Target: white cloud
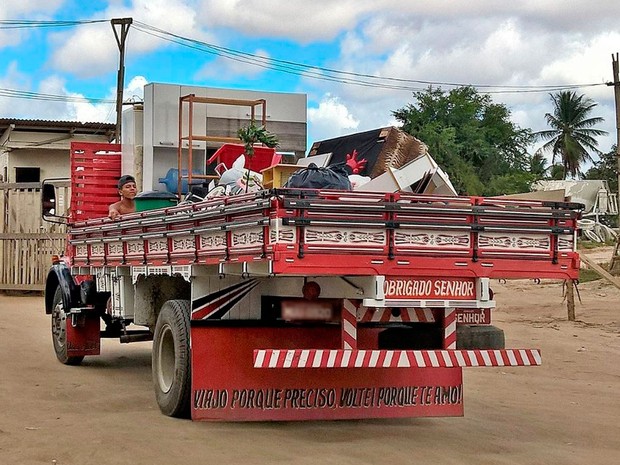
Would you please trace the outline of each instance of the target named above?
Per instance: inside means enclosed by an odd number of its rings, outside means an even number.
[[[104,11],[97,13],[97,17],[116,18],[132,17],[135,22],[128,30],[126,44],[126,64],[134,56],[151,52],[165,46],[166,42],[156,36],[160,34],[153,30],[139,30],[141,26],[138,22],[176,34],[204,41],[213,41],[212,37],[198,28],[194,2],[181,0],[134,0],[129,8],[120,3],[114,2]],[[119,51],[114,32],[110,23],[84,25],[68,33],[62,33],[54,36],[55,51],[52,57],[52,64],[58,70],[72,73],[77,76],[85,78],[116,71],[118,67]],[[120,33],[120,26],[115,27]]]
[[[312,45],[332,42],[339,55],[334,61],[315,63],[321,66],[357,73],[429,82],[391,82],[392,85],[409,85],[409,90],[381,89],[349,85],[303,78],[295,90],[313,95],[308,113],[310,140],[325,139],[347,133],[395,124],[390,112],[412,102],[411,91],[424,89],[431,82],[489,85],[549,85],[611,81],[610,54],[619,51],[620,35],[617,31],[618,0],[572,0],[569,8],[564,0],[526,0],[511,3],[492,0],[453,1],[347,0],[336,2],[329,0],[274,2],[270,0],[113,0],[96,18],[127,17],[181,35],[213,43],[230,39],[231,49],[252,50],[252,39],[269,40],[278,39]],[[118,49],[110,23],[81,27],[55,34],[51,44],[54,49],[50,74],[61,73],[82,77],[115,74],[118,64]],[[149,69],[132,70],[137,57],[168,46],[166,61],[152,64],[161,67],[176,63],[188,71],[178,79],[237,78],[260,78],[261,68],[219,58],[208,63],[177,60],[173,55],[179,48],[141,31],[136,24],[130,28],[127,43],[127,72],[149,77]],[[544,113],[551,109],[548,92],[528,93],[492,93],[494,101],[508,105],[513,110],[513,121],[537,131],[545,128]],[[614,135],[613,92],[609,86],[578,89],[600,103],[595,112],[606,118],[604,129]],[[11,14],[47,14],[59,8],[62,0],[26,0],[11,7]],[[37,89],[37,83],[27,83],[29,78],[14,67],[0,82],[11,82],[1,87]],[[96,105],[70,109],[66,104],[61,115],[102,115]],[[127,85],[126,97],[141,94],[146,78],[136,79]],[[0,101],[0,109],[10,111],[33,102],[5,99]],[[279,56],[276,47],[254,53],[304,63],[304,57]],[[61,92],[72,86],[61,80],[55,84]],[[481,92],[498,90],[493,87],[480,87]],[[14,100],[17,105],[7,105],[6,100]],[[0,6],[0,20],[6,14]],[[608,150],[603,140],[600,148]],[[111,88],[109,98],[115,98]]]
[[[123,99],[125,102],[130,101],[143,101],[144,97],[144,86],[148,83],[147,79],[143,76],[134,76],[130,81],[125,87],[124,92],[124,97]]]
[[[25,73],[18,69],[17,63],[11,63],[6,74],[0,78],[0,88],[9,89],[18,93],[32,92],[49,96],[58,96],[61,100],[42,100],[30,97],[12,98],[6,97],[0,98],[0,116],[5,117],[11,117],[24,119],[63,120],[76,120],[76,111],[75,104],[64,101],[62,99],[71,95],[66,91],[64,79],[56,75],[48,76],[39,82],[33,84]]]
[[[494,102],[506,104],[513,111],[513,122],[537,130],[546,129],[544,114],[551,110],[549,92],[495,93],[499,85],[532,86],[584,83],[600,83],[611,79],[611,52],[617,51],[620,35],[614,31],[579,29],[584,19],[572,12],[565,18],[555,17],[563,10],[558,2],[518,2],[521,9],[498,2],[450,2],[450,8],[441,8],[445,1],[432,2],[401,2],[398,16],[390,16],[394,10],[384,9],[387,13],[378,12],[359,26],[343,35],[339,43],[340,56],[325,66],[353,72],[421,81],[479,85],[480,92],[491,92]],[[359,123],[358,129],[364,130],[380,126],[389,119],[390,112],[412,102],[412,91],[424,89],[429,83],[400,83],[411,86],[411,91],[403,91],[346,86],[306,79],[306,85],[337,98]],[[613,108],[613,93],[608,86],[577,89],[599,103],[594,112],[607,120],[600,128],[614,134],[614,119],[608,109]],[[597,4],[604,11],[612,10],[613,2],[593,2],[584,7],[584,17],[590,17]],[[605,151],[609,150],[611,138],[601,137],[600,148]],[[442,84],[443,89],[449,89],[450,85]],[[601,25],[608,20],[601,18]]]
[[[219,80],[231,80],[245,78],[253,78],[265,71],[265,68],[247,63],[242,61],[237,61],[222,57],[219,57],[203,65],[194,75],[194,79],[199,80],[203,80],[211,78],[216,78]],[[263,59],[266,66],[268,65],[270,56],[267,51],[259,49],[251,53]]]
[[[9,2],[9,0],[4,0],[0,6],[0,20],[19,20],[26,17],[30,20],[41,20],[50,19],[50,15],[60,8],[65,0],[26,0],[15,2]],[[27,38],[32,31],[27,29],[8,29],[4,30],[0,30],[0,49],[5,47],[17,45]]]
[[[201,4],[200,17],[208,27],[224,27],[234,29],[248,36],[288,37],[305,43],[314,40],[329,41],[342,31],[353,26],[367,13],[380,9],[381,1],[365,0],[343,0],[336,2],[332,0],[288,0],[284,3],[271,0],[202,0]]]
[[[388,18],[387,24],[404,23],[414,30],[424,24],[458,24],[465,34],[475,33],[480,22],[496,22],[519,17],[533,29],[552,32],[596,31],[604,27],[615,27],[618,11],[617,0],[572,0],[568,6],[565,0],[525,0],[510,3],[493,0],[456,1],[452,0],[415,1],[389,0],[344,0],[337,2],[330,0],[289,0],[285,2],[275,2],[271,0],[201,0],[200,5],[200,21],[209,27],[224,27],[236,30],[248,36],[288,37],[302,42],[329,41],[368,18]],[[441,42],[447,38],[438,33],[435,38]]]
[[[83,102],[67,102],[67,110],[71,120],[76,120],[82,122],[103,122],[114,123],[116,120],[116,107],[115,103],[93,103],[85,99]],[[134,76],[123,90],[123,102],[134,101],[143,101],[143,88],[147,81],[143,76]],[[116,101],[116,88],[114,87],[109,89],[108,93],[103,99]],[[83,94],[66,92],[69,97],[86,98]]]
[[[0,116],[13,118],[77,121],[84,122],[115,122],[115,111],[116,87],[111,87],[107,90],[107,94],[100,98],[109,102],[94,102],[82,93],[68,90],[66,78],[56,75],[50,75],[33,86],[26,74],[19,70],[16,63],[11,63],[5,76],[0,76],[0,88],[13,90],[23,93],[35,93],[58,97],[58,100],[43,100],[34,98],[0,98]],[[124,101],[143,101],[143,87],[147,82],[144,76],[134,76],[124,89]]]
[[[587,39],[575,40],[570,43],[563,54],[543,67],[540,73],[541,78],[546,82],[563,82],[600,83],[612,80],[611,51],[616,51],[620,43],[620,33],[614,32],[603,32]],[[590,92],[593,97],[603,98],[610,97],[609,89],[603,87],[593,88]]]
[[[18,2],[14,2],[10,4],[5,4],[6,11],[4,8],[0,9],[0,14],[5,13],[10,13],[11,18],[19,17],[25,14],[30,14],[40,12],[52,12],[61,7],[65,0],[21,0]],[[5,16],[8,17],[8,14]]]
[[[354,118],[344,104],[339,101],[339,99],[331,95],[327,94],[321,100],[318,107],[308,108],[308,120],[311,126],[311,132],[310,136],[313,141],[336,137],[343,134],[351,132],[359,127],[359,121]]]

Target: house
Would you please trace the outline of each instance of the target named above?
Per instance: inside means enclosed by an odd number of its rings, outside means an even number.
[[[42,291],[52,255],[63,252],[65,237],[63,226],[42,222],[40,212],[40,191],[41,181],[46,178],[68,178],[70,174],[70,143],[76,141],[110,142],[115,126],[107,123],[83,123],[79,122],[0,118],[0,213],[0,291]]]
[[[113,136],[115,125],[107,123],[84,123],[69,121],[59,121],[0,118],[0,183],[38,183],[46,178],[69,176],[69,151],[71,142],[76,141],[109,142]]]

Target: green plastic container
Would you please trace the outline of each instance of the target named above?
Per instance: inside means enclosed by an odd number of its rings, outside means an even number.
[[[135,197],[136,210],[137,212],[169,207],[177,205],[178,201],[176,195],[168,192],[152,191],[147,192],[142,192]]]

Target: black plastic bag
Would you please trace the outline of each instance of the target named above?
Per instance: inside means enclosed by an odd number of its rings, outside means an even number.
[[[319,168],[315,163],[310,163],[308,167],[294,172],[283,187],[288,188],[299,188],[322,189],[352,190],[347,171],[344,164],[340,164]]]

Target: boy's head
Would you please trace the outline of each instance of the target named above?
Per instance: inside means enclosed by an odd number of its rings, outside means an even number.
[[[122,190],[123,186],[126,184],[131,182],[135,184],[135,179],[133,176],[129,175],[124,175],[119,179],[118,184],[118,189],[121,190]]]

